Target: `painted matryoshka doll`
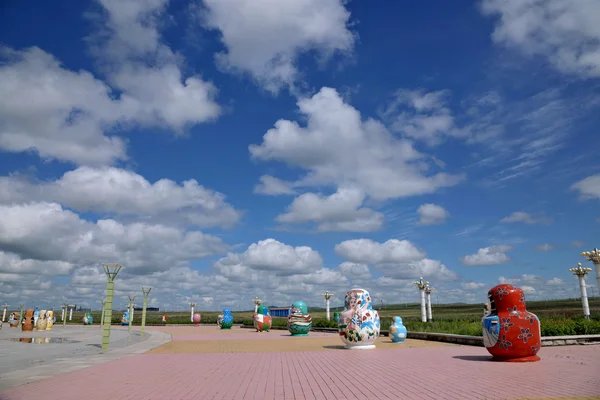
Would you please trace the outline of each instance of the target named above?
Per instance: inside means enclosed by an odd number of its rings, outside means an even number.
[[[231,310],[227,308],[226,307],[223,311],[223,316],[221,322],[221,329],[226,329],[224,330],[231,329],[231,328],[233,324],[233,318]]]
[[[47,322],[46,327],[46,331],[51,331],[53,327],[54,321],[54,313],[52,310],[48,310],[46,314]]]
[[[223,318],[223,313],[222,313],[218,315],[217,320],[217,324],[220,328],[222,326]]]
[[[85,315],[87,317],[88,325],[91,325],[93,322],[93,318],[91,312],[86,312]]]
[[[19,313],[15,312],[14,312],[9,315],[9,324],[10,328],[17,328],[19,323]]]
[[[380,320],[378,312],[372,308],[372,301],[369,292],[363,289],[356,288],[349,291],[345,297],[345,310],[339,315],[339,335],[341,339],[345,344],[345,348],[350,349],[370,349],[375,348],[375,342],[379,336],[380,332]]]
[[[539,320],[536,315],[526,310],[524,293],[522,289],[509,284],[500,284],[491,289],[488,293],[490,305],[490,312],[482,320],[484,345],[496,361],[526,362],[539,361],[537,354],[541,346],[541,329]]]
[[[201,314],[197,312],[193,314],[193,321],[195,326],[199,326],[201,319]]]
[[[389,329],[389,335],[393,343],[403,343],[407,336],[407,331],[406,327],[402,324],[402,318],[399,316],[394,316],[392,324]]]
[[[34,310],[32,309],[26,309],[25,314],[22,325],[22,331],[27,332],[33,331],[33,316]]]
[[[303,301],[293,302],[291,314],[289,314],[287,323],[288,329],[292,336],[307,336],[312,326],[312,318],[308,311],[307,305]]]
[[[254,315],[254,326],[258,332],[269,331],[272,323],[270,313],[268,307],[264,306],[260,306],[257,311]]]
[[[333,314],[333,318],[336,323],[339,323],[339,312],[334,312]]]
[[[38,330],[37,329],[38,321],[40,314],[39,308],[35,307],[34,316],[34,320],[33,325],[34,329]]]
[[[40,331],[45,331],[47,326],[46,310],[41,310],[40,313],[37,323],[37,330]]]
[[[121,322],[122,326],[127,326],[129,322],[129,311],[125,311],[122,317],[122,318]]]

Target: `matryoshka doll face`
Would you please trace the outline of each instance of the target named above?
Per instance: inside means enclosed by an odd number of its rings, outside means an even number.
[[[501,284],[492,288],[488,293],[488,297],[490,301],[491,313],[495,314],[498,311],[504,311],[508,309],[512,309],[516,306],[517,311],[526,311],[524,293],[521,289],[509,284]]]
[[[355,293],[351,293],[348,297],[346,302],[347,304],[347,309],[353,309],[356,307],[357,301],[357,297]]]

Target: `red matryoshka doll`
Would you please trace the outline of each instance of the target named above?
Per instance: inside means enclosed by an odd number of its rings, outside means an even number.
[[[484,345],[493,357],[492,360],[498,361],[521,362],[539,361],[540,357],[536,356],[541,346],[541,329],[539,320],[536,315],[526,310],[524,293],[522,289],[506,284],[500,284],[491,289],[488,293],[491,311],[482,319]]]

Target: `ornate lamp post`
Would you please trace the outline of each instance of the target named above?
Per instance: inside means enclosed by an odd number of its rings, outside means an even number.
[[[110,339],[111,326],[114,291],[114,280],[122,267],[120,264],[103,264],[104,271],[108,279],[106,289],[106,293],[103,317],[102,336],[102,351],[104,352],[108,350]]]
[[[431,292],[434,291],[434,288],[430,288],[428,284],[424,291],[426,295],[427,307],[427,319],[430,323],[432,320],[432,313],[431,296]]]
[[[417,281],[412,282],[417,286],[420,291],[421,311],[421,318],[422,322],[426,322],[427,320],[426,311],[425,294],[425,290],[429,283],[428,281],[423,281],[422,277]]]
[[[66,304],[62,304],[64,305],[61,305],[62,312],[61,313],[61,320],[63,323],[64,324],[66,317]]]
[[[129,295],[129,316],[128,327],[128,331],[131,331],[132,323],[133,319],[134,307],[134,302],[135,296],[131,295]]]
[[[589,261],[593,262],[595,268],[597,285],[600,289],[600,250],[597,248],[595,248],[591,251],[587,251],[580,254],[582,257],[586,258],[587,261]]]
[[[72,320],[73,309],[77,306],[73,304],[69,305],[68,304],[69,314],[69,321],[73,321]]]
[[[100,323],[100,327],[103,327],[104,323],[105,309],[106,302],[105,300],[101,300],[100,302],[102,306],[101,317]]]
[[[326,306],[326,319],[329,320],[330,320],[330,298],[334,296],[334,294],[329,292],[327,289],[326,292],[323,294],[320,295],[323,296],[325,300]]]
[[[144,295],[142,314],[141,329],[141,333],[142,337],[144,336],[145,332],[146,312],[148,296],[151,290],[151,287],[142,287],[143,297]]]
[[[189,303],[191,310],[191,321],[193,324],[193,317],[196,304],[196,303],[191,302]]]
[[[255,304],[255,308],[254,312],[257,313],[258,309],[258,307],[262,304],[262,300],[257,297],[251,301]]]
[[[7,310],[9,305],[6,302],[3,306],[3,309],[2,322],[5,322]]]
[[[581,299],[583,308],[584,317],[589,320],[590,316],[590,312],[585,281],[585,275],[589,273],[593,268],[583,267],[581,263],[578,263],[578,268],[571,268],[568,270],[574,274],[574,275],[578,277],[581,295]]]

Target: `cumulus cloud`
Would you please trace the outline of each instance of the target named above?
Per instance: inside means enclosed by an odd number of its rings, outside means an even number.
[[[470,281],[465,282],[461,283],[461,287],[466,290],[478,290],[486,287],[486,284],[478,282]]]
[[[0,202],[5,203],[38,201],[56,202],[78,211],[108,213],[123,216],[135,216],[162,222],[172,223],[179,220],[186,224],[201,227],[230,227],[239,220],[241,213],[226,202],[224,195],[202,186],[194,179],[185,181],[180,184],[168,179],[163,179],[151,183],[135,172],[111,167],[96,168],[88,167],[81,167],[67,172],[57,180],[35,184],[18,176],[0,177]]]
[[[416,151],[410,141],[395,137],[378,121],[371,119],[363,120],[359,112],[344,101],[335,89],[324,87],[311,98],[303,98],[298,101],[298,107],[307,120],[305,128],[296,122],[287,120],[280,120],[264,135],[262,144],[248,146],[253,159],[265,161],[277,161],[306,170],[307,174],[294,183],[295,188],[337,185],[339,187],[352,186],[360,189],[368,196],[380,200],[420,195],[434,192],[443,187],[455,186],[463,179],[463,175],[454,175],[441,172],[430,173],[431,166],[427,156]],[[359,159],[354,156],[361,153]]]
[[[555,247],[552,245],[547,243],[543,243],[545,244],[542,244],[535,246],[535,250],[545,252],[552,250]]]
[[[466,255],[460,259],[462,263],[467,266],[486,266],[503,264],[509,262],[510,260],[509,256],[504,253],[511,250],[512,246],[500,245],[498,246],[493,246],[479,249],[476,254]]]
[[[342,231],[365,232],[378,231],[384,223],[384,214],[362,206],[366,194],[358,188],[341,188],[335,193],[328,196],[323,196],[313,193],[305,193],[295,198],[286,213],[277,216],[276,220],[281,223],[305,223],[311,221],[317,223],[317,231]]]
[[[449,215],[449,212],[439,205],[428,203],[420,206],[417,211],[420,217],[419,224],[424,225],[430,225],[439,224],[443,223]]]
[[[545,58],[556,68],[562,72],[588,78],[600,77],[600,28],[597,22],[597,17],[600,13],[600,3],[594,0],[545,0],[510,2],[499,0],[484,0],[481,4],[481,9],[484,14],[497,17],[495,29],[492,35],[494,42],[517,49],[527,55],[537,55]]]
[[[269,175],[264,175],[259,178],[260,181],[261,182],[254,187],[254,193],[258,194],[271,195],[291,195],[296,193],[293,187],[293,182],[288,182],[274,177]]]
[[[548,223],[551,222],[550,218],[542,216],[537,218],[533,217],[531,214],[525,212],[517,211],[519,212],[514,212],[509,216],[505,217],[500,220],[501,223],[513,223],[522,222],[528,224]]]
[[[579,191],[581,199],[585,200],[594,199],[600,199],[600,174],[596,174],[585,178],[575,183],[571,187],[571,189]]]
[[[359,279],[368,279],[372,276],[368,265],[359,263],[347,262],[342,262],[338,268],[341,274],[354,278]]]
[[[138,0],[115,1],[105,0],[100,2],[104,13],[99,20],[99,33],[92,35],[89,41],[107,79],[107,84],[86,71],[71,71],[52,55],[37,47],[18,50],[7,48],[0,48],[0,97],[12,99],[0,105],[0,149],[11,152],[34,152],[43,158],[88,165],[104,165],[127,159],[125,140],[111,132],[130,128],[135,125],[164,127],[179,132],[186,126],[215,119],[220,113],[220,107],[214,101],[216,90],[213,85],[196,76],[184,78],[178,65],[179,58],[160,39],[158,28],[158,17],[162,15],[166,1],[149,2]]]
[[[17,205],[0,205],[0,213],[3,217],[0,221],[0,249],[16,254],[23,259],[32,259],[42,261],[62,261],[78,265],[95,264],[102,262],[118,262],[127,266],[132,273],[147,273],[153,271],[163,271],[175,266],[188,264],[190,260],[199,259],[227,251],[228,247],[221,239],[198,231],[186,232],[178,228],[141,223],[123,224],[111,219],[99,220],[95,223],[81,219],[78,215],[71,211],[63,209],[58,203],[37,202]]]
[[[216,55],[217,64],[225,70],[240,73],[247,73],[268,91],[276,93],[284,86],[293,86],[299,78],[297,59],[302,55],[313,52],[319,53],[323,59],[335,53],[351,53],[356,37],[349,29],[350,13],[344,6],[347,1],[339,0],[310,0],[288,1],[266,0],[202,0],[204,7],[201,11],[201,19],[204,27],[218,30],[226,50]]]

